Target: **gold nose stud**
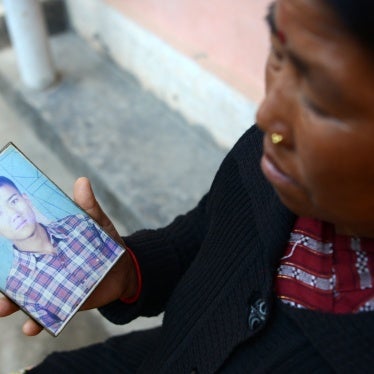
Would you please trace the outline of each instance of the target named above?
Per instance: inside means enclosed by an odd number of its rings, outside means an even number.
[[[278,144],[282,142],[283,140],[283,136],[280,134],[276,133],[272,133],[271,136],[271,142],[274,144]]]

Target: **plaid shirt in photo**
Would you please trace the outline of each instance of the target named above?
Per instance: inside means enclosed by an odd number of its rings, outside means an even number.
[[[14,259],[12,268],[7,279],[6,294],[36,319],[40,323],[54,333],[58,333],[65,323],[79,307],[87,295],[125,250],[111,238],[90,218],[83,215],[73,215],[44,226],[57,253],[53,254],[43,254],[14,250]]]

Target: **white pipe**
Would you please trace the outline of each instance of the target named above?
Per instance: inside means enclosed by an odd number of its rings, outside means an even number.
[[[3,0],[7,24],[10,36],[17,58],[19,71],[23,82],[26,86],[32,89],[39,90],[46,88],[54,83],[56,76],[53,62],[51,56],[45,22],[40,4],[38,0]]]

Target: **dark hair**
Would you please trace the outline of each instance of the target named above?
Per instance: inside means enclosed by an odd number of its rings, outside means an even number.
[[[368,47],[374,53],[374,0],[323,0],[336,12],[338,17],[352,34],[357,39],[366,47]]]
[[[0,187],[5,186],[9,186],[13,187],[16,191],[20,193],[19,189],[17,187],[14,183],[14,182],[9,179],[8,178],[4,176],[0,176]]]

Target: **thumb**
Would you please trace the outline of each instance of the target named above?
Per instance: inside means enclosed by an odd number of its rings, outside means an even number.
[[[118,241],[122,241],[121,240],[120,236],[114,227],[111,221],[108,217],[104,212],[96,199],[93,191],[89,179],[85,177],[82,177],[77,179],[74,185],[74,198],[75,202],[95,220],[105,231]]]
[[[77,179],[74,185],[74,191],[73,193],[74,197],[74,201],[85,211],[92,217],[96,219],[100,213],[101,209],[94,195],[89,179],[85,177],[82,177]]]

